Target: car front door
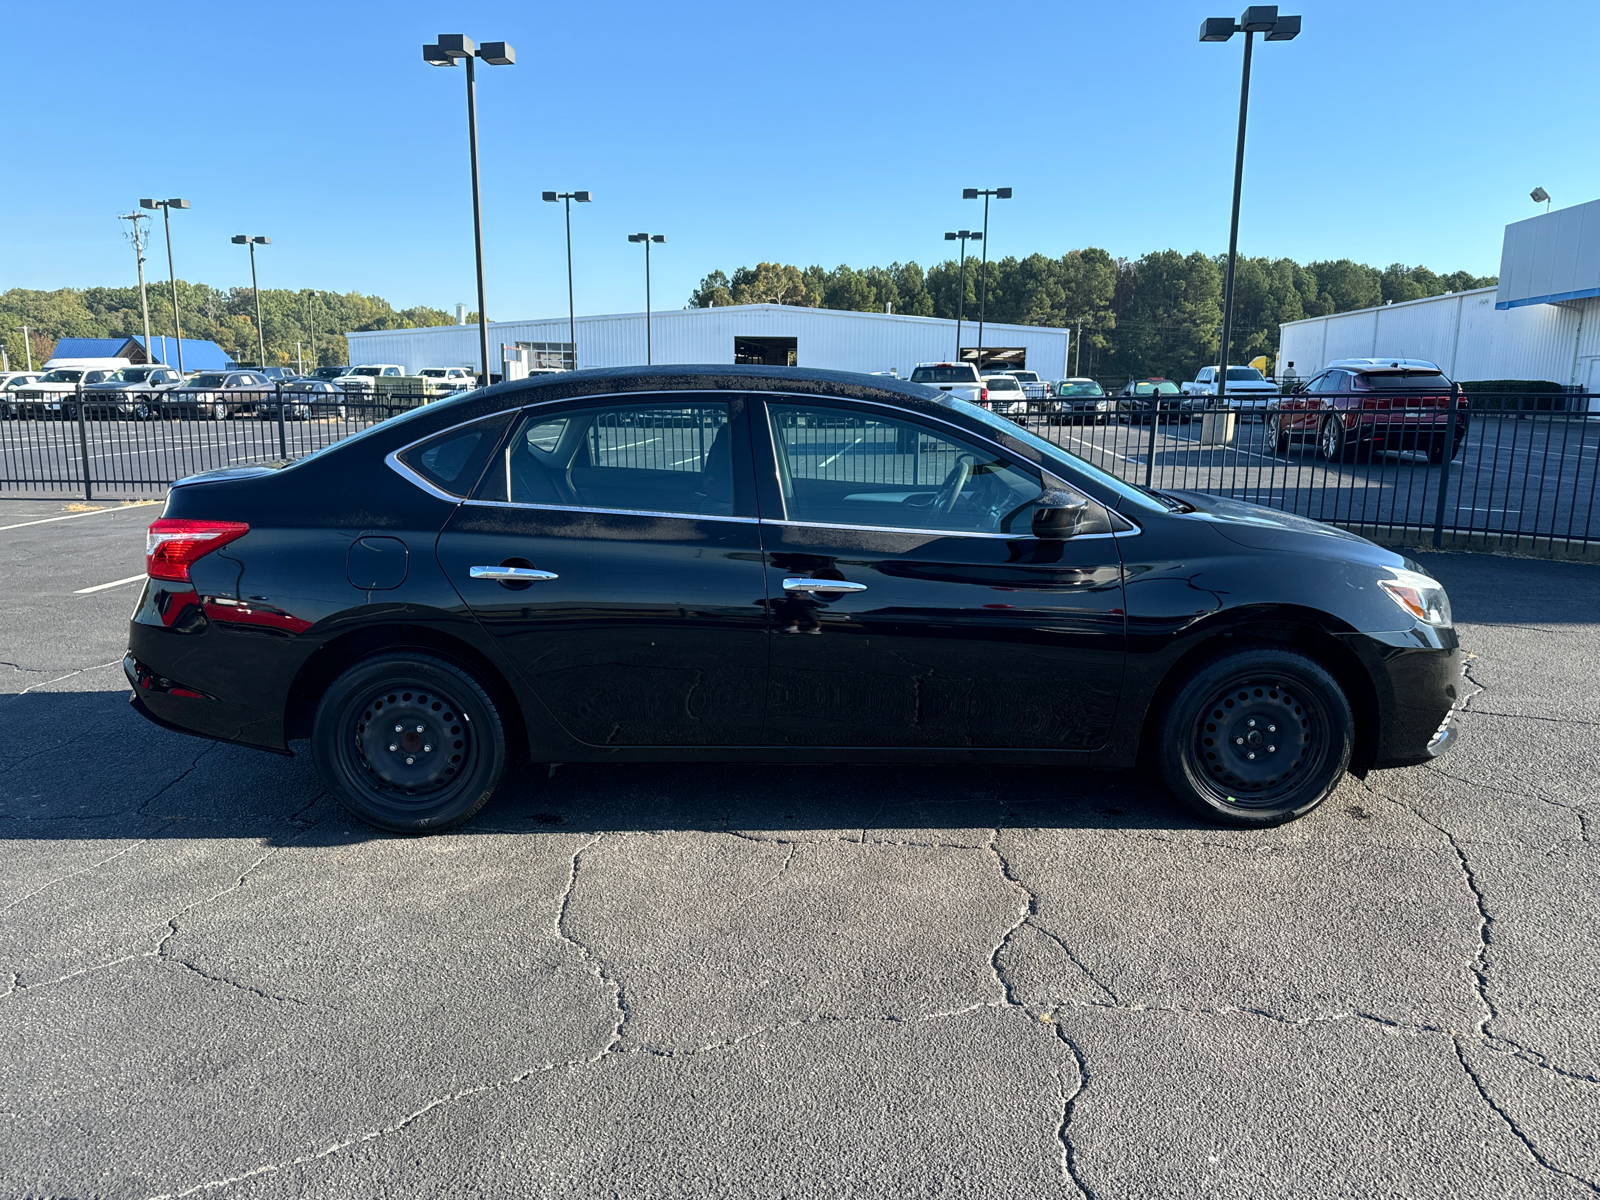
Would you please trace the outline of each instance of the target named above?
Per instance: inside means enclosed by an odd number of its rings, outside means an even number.
[[[767,676],[766,598],[744,403],[737,396],[689,394],[639,396],[538,407],[521,414],[473,497],[459,508],[438,539],[437,557],[450,580],[486,631],[498,640],[525,680],[568,734],[593,745],[751,745],[759,742]]]
[[[1051,480],[1025,460],[954,427],[866,403],[772,398],[765,402],[767,420],[754,422],[767,580],[773,618],[767,744],[812,746],[1093,749],[1105,742],[1117,710],[1125,653],[1122,573],[1116,538],[1106,533],[1047,542],[1031,535],[1034,504]]]

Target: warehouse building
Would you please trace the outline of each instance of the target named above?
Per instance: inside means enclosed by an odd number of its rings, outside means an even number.
[[[956,321],[905,315],[763,304],[659,311],[649,315],[649,356],[655,364],[737,364],[791,365],[868,373],[893,371],[906,378],[917,362],[949,361],[956,348]],[[645,364],[647,357],[646,313],[577,317],[575,357],[567,318],[488,323],[492,372],[512,378],[533,367],[594,368]],[[424,367],[455,366],[479,367],[478,326],[461,325],[347,333],[352,364],[398,364],[411,373]],[[1035,371],[1052,381],[1067,375],[1068,329],[987,323],[984,327],[985,361]],[[963,358],[978,360],[976,321],[961,322]]]
[[[1436,361],[1448,377],[1461,382],[1524,381],[1552,383],[1564,388],[1600,394],[1600,200],[1510,224],[1505,228],[1498,286],[1282,324],[1278,370],[1283,376],[1291,365],[1299,378],[1308,378],[1333,359],[1361,357],[1410,357]]]

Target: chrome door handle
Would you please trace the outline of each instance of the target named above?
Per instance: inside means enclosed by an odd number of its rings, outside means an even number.
[[[790,577],[783,580],[783,589],[787,592],[797,591],[802,592],[836,592],[855,593],[867,590],[866,585],[846,581],[805,577]]]
[[[502,566],[472,566],[469,570],[469,578],[505,582],[529,582],[555,580],[560,577],[555,573],[529,568]]]

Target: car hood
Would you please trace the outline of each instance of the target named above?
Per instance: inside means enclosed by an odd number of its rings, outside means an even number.
[[[1192,506],[1195,511],[1188,515],[1208,521],[1223,537],[1240,545],[1256,549],[1277,550],[1316,554],[1326,557],[1355,558],[1378,565],[1402,566],[1405,558],[1364,538],[1328,524],[1267,507],[1196,491],[1171,491],[1164,493]]]

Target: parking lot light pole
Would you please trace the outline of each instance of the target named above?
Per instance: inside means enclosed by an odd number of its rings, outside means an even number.
[[[646,282],[646,322],[647,344],[647,365],[653,365],[653,354],[651,338],[650,252],[651,243],[664,243],[664,235],[643,233],[628,234],[628,241],[635,243],[643,243],[645,248]]]
[[[255,248],[257,244],[270,244],[271,238],[262,236],[236,235],[231,238],[232,244],[245,244],[249,246],[252,277],[252,288],[256,312],[256,324],[258,336],[258,345],[260,360],[259,365],[264,368],[268,365],[265,360],[264,331],[256,269]]]
[[[169,265],[174,322],[177,368],[180,375],[184,373],[181,339],[181,323],[175,277],[170,229],[170,209],[188,210],[191,206],[188,200],[179,198],[160,200],[146,198],[140,200],[140,208],[152,211],[159,209],[163,212],[166,247]]]
[[[964,262],[966,245],[969,240],[983,240],[983,233],[964,230],[952,232],[945,232],[944,237],[946,241],[960,240],[960,248],[957,327],[956,332],[956,353],[955,360],[958,364],[961,360],[961,328],[963,317],[965,285]]]
[[[978,347],[978,367],[981,373],[984,362],[983,330],[986,316],[987,250],[988,242],[987,231],[990,198],[1003,199],[1010,199],[1013,193],[1010,187],[983,190],[972,188],[963,189],[963,199],[975,199],[981,196],[984,201],[984,226],[982,232],[983,249],[980,282],[980,309]]]
[[[143,320],[144,344],[147,361],[154,361],[151,339],[146,284],[144,272],[145,257],[144,252],[144,237],[139,222],[149,220],[143,212],[135,211],[118,218],[130,222],[131,238],[136,251],[137,268]]]
[[[489,383],[489,357],[483,261],[480,189],[475,102],[475,58],[481,58],[492,65],[512,65],[515,61],[514,47],[505,42],[475,43],[463,34],[439,35],[438,43],[423,45],[423,60],[433,66],[453,67],[458,59],[465,59],[470,161],[480,338],[481,384]]]
[[[572,349],[572,369],[577,370],[577,351],[575,333],[575,310],[573,296],[573,279],[570,212],[570,204],[574,199],[582,203],[592,202],[592,193],[588,191],[577,191],[570,193],[560,193],[552,191],[544,191],[541,198],[547,202],[564,201],[566,221],[566,238],[569,296],[569,339]]]
[[[1253,39],[1255,33],[1263,33],[1265,41],[1285,41],[1294,39],[1301,31],[1301,16],[1280,16],[1276,5],[1247,7],[1237,24],[1230,18],[1208,18],[1202,21],[1199,36],[1200,42],[1227,42],[1237,31],[1245,33],[1228,255],[1224,287],[1221,360],[1215,394],[1219,409],[1226,395],[1226,379],[1229,360],[1233,313],[1233,296],[1237,255],[1237,242]]]

